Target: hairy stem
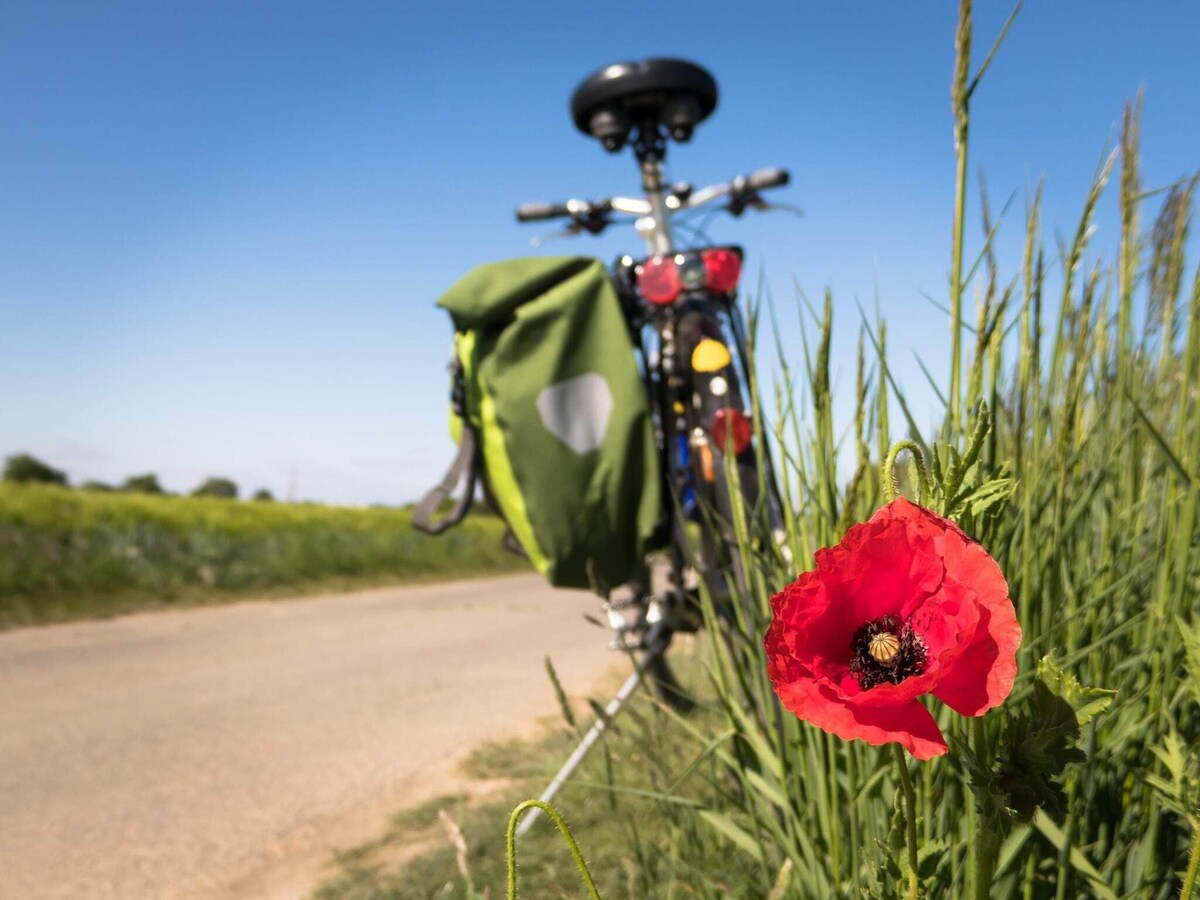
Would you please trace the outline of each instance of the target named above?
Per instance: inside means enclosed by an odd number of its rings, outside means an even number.
[[[901,783],[905,807],[909,877],[906,900],[917,900],[919,888],[919,865],[915,802],[915,796],[904,753],[899,744],[892,744]]]
[[[1195,890],[1198,873],[1200,869],[1200,826],[1196,829],[1182,888],[1180,894],[1180,900],[1192,900]]]
[[[918,503],[923,506],[931,502],[931,489],[923,452],[919,445],[910,440],[904,440],[893,445],[884,462],[882,470],[883,489],[886,501],[890,502],[896,498],[897,491],[894,470],[897,457],[905,450],[909,450],[915,458],[916,468],[918,476]]]
[[[515,832],[521,814],[529,808],[537,807],[551,817],[566,841],[578,870],[592,900],[601,900],[598,890],[576,842],[565,822],[556,810],[548,804],[539,800],[527,800],[518,805],[512,812],[508,826],[506,846],[507,862],[507,900],[516,900],[516,871]]]

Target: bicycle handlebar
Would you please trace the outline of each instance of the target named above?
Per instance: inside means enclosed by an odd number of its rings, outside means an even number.
[[[738,214],[757,191],[784,186],[790,182],[790,174],[786,169],[768,168],[737,177],[726,183],[711,185],[682,198],[673,192],[668,195],[668,206],[674,198],[673,210],[693,209],[722,197],[731,197],[731,210]],[[649,212],[649,203],[645,199],[616,197],[592,202],[577,200],[557,203],[537,202],[523,204],[516,209],[516,217],[519,223],[569,217],[589,217],[593,219],[592,230],[597,223],[596,218],[615,210],[641,216]]]
[[[749,188],[753,190],[767,189],[787,185],[790,181],[790,173],[785,169],[769,168],[756,171],[745,177]]]
[[[516,219],[521,222],[529,222],[564,217],[570,214],[566,203],[558,203],[535,202],[523,204],[516,209]]]

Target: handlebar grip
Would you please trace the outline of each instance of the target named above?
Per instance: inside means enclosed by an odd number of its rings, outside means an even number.
[[[788,170],[771,168],[756,171],[747,176],[747,186],[753,190],[759,190],[787,185],[791,179]]]
[[[570,214],[567,205],[563,203],[554,203],[537,202],[520,205],[516,211],[516,217],[519,222],[526,222],[565,217]]]

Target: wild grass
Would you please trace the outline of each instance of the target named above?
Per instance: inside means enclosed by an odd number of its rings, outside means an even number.
[[[1012,495],[983,511],[963,510],[956,518],[996,557],[1006,575],[1024,633],[1018,682],[1006,707],[972,723],[944,712],[939,720],[953,747],[945,759],[912,765],[923,841],[922,882],[931,897],[1178,897],[1188,867],[1196,868],[1200,813],[1200,657],[1195,628],[1200,577],[1200,270],[1189,282],[1185,254],[1196,178],[1148,192],[1141,184],[1138,154],[1140,100],[1127,105],[1121,139],[1097,173],[1070,239],[1048,251],[1041,221],[1041,187],[1027,200],[1022,271],[1002,276],[991,244],[996,231],[982,196],[984,242],[970,266],[963,266],[970,98],[982,72],[971,76],[971,6],[962,2],[952,91],[957,167],[949,304],[952,353],[949,387],[933,386],[945,405],[942,421],[927,429],[914,420],[888,369],[884,323],[863,321],[855,415],[844,450],[832,417],[828,347],[833,326],[830,299],[815,319],[817,337],[796,390],[782,388],[775,400],[773,439],[781,464],[789,555],[805,569],[815,549],[837,543],[848,524],[866,519],[884,500],[879,466],[895,436],[907,437],[943,467],[969,444],[980,410],[990,410],[990,429],[966,480],[1001,484]],[[831,737],[779,709],[766,676],[761,639],[770,618],[769,596],[794,577],[794,570],[764,536],[742,547],[755,572],[743,627],[729,643],[713,639],[713,676],[739,749],[727,761],[744,788],[725,815],[759,869],[758,886],[786,879],[788,897],[901,896],[895,809],[898,779],[884,750]],[[1062,775],[1066,814],[1057,822],[1043,809],[1029,822],[987,818],[973,761],[996,749],[1017,712],[1027,709],[1039,659],[1050,652],[1081,684],[1115,690],[1117,702],[1084,728],[1081,745],[1089,760]],[[1115,179],[1122,220],[1116,261],[1089,260],[1098,200]],[[979,853],[995,852],[995,870],[978,882]],[[979,299],[972,323],[965,321],[961,300],[972,290]],[[853,453],[850,481],[838,479],[836,460]],[[784,385],[791,383],[793,361],[779,353]],[[715,882],[698,895],[719,896]]]
[[[413,530],[408,510],[343,508],[304,504],[261,503],[117,493],[94,493],[47,485],[2,483],[0,487],[0,628],[116,613],[160,605],[217,602],[240,597],[517,570],[524,563],[501,548],[502,523],[490,516],[469,517],[459,528],[437,539]]]
[[[1160,900],[1193,894],[1200,869],[1200,434],[1200,268],[1186,259],[1197,178],[1151,189],[1143,186],[1139,158],[1140,98],[1128,103],[1118,144],[1099,167],[1066,238],[1047,246],[1040,184],[1027,199],[1020,270],[1002,275],[993,244],[999,229],[980,190],[983,241],[968,250],[968,153],[973,94],[1001,41],[972,69],[972,4],[961,0],[951,95],[956,159],[948,308],[951,361],[947,381],[929,380],[943,407],[938,422],[918,423],[889,367],[886,322],[862,319],[853,420],[835,423],[830,368],[833,302],[816,311],[798,304],[813,339],[799,361],[776,343],[780,380],[774,397],[754,396],[759,449],[770,445],[783,495],[786,541],[779,547],[761,510],[746,510],[736,523],[749,582],[735,627],[719,625],[708,603],[708,681],[718,709],[686,720],[665,712],[662,753],[640,756],[609,746],[611,789],[597,796],[574,830],[586,856],[608,855],[625,834],[626,880],[601,885],[604,897],[896,898],[909,893],[901,782],[890,750],[830,736],[779,708],[767,676],[762,638],[770,620],[769,599],[852,524],[867,519],[886,500],[880,469],[895,439],[908,439],[941,474],[968,455],[956,479],[992,492],[956,511],[961,526],[987,548],[1004,570],[1023,631],[1017,683],[1004,706],[972,721],[934,707],[952,752],[931,762],[910,763],[920,853],[915,887],[927,897]],[[1000,776],[1019,781],[1037,761],[1002,755],[1015,730],[1045,713],[1035,703],[1039,661],[1051,653],[1065,675],[1042,674],[1094,706],[1077,732],[1075,715],[1058,736],[1087,755],[1041,783],[1040,809],[1028,818],[1003,807],[1013,797],[988,793]],[[1105,261],[1091,245],[1100,197],[1117,192],[1121,235],[1115,258]],[[533,896],[579,895],[569,874],[566,887],[528,887]],[[447,866],[445,896],[472,896]],[[506,815],[495,811],[487,840],[498,848]],[[546,852],[541,842],[518,845],[518,864]],[[752,303],[752,334],[776,310]],[[913,497],[914,473],[900,470],[900,487]],[[1101,712],[1106,698],[1082,686],[1115,691],[1111,707]],[[970,322],[964,301],[978,298]],[[973,460],[966,450],[981,435]]]

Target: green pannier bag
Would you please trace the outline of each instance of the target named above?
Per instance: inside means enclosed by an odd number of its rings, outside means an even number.
[[[561,256],[516,259],[479,266],[454,285],[438,302],[453,318],[455,347],[452,428],[460,450],[444,481],[424,498],[412,515],[415,527],[437,534],[464,518],[470,505],[476,478],[531,562],[554,586],[594,589],[601,594],[640,575],[660,521],[660,463],[649,407],[626,320],[604,266],[591,257]],[[435,522],[434,515],[462,481],[466,485],[449,515]]]

